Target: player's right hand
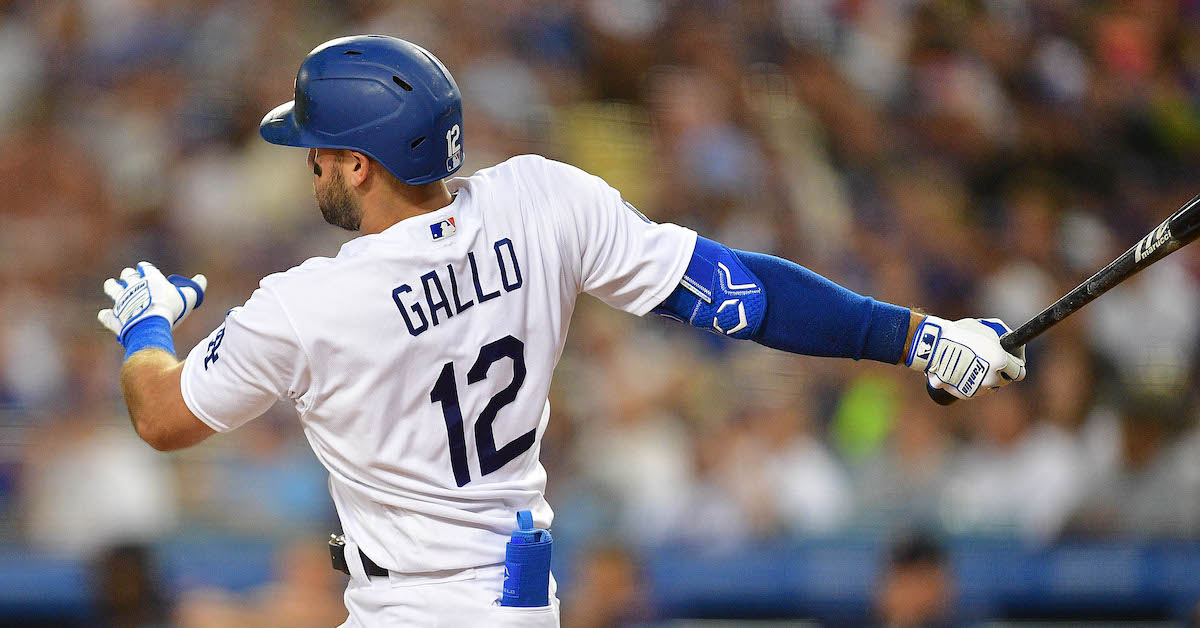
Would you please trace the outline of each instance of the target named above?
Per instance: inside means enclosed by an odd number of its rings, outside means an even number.
[[[124,345],[128,331],[136,324],[152,316],[165,318],[173,328],[193,310],[202,304],[208,280],[200,273],[190,279],[177,275],[166,277],[154,266],[147,262],[139,262],[136,268],[125,268],[117,279],[107,279],[103,285],[103,291],[115,302],[113,307],[99,311],[97,317],[100,322],[117,336],[118,341]]]
[[[928,315],[914,332],[909,353],[906,358],[906,366],[926,373],[929,388],[945,390],[958,399],[969,399],[999,388],[1011,382],[1023,380],[1026,374],[1024,345],[1012,355],[1004,350],[999,341],[1001,336],[1012,330],[999,319],[983,319],[969,318],[951,321]]]

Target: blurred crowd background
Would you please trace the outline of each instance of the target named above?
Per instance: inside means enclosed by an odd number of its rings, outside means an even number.
[[[336,250],[351,235],[324,225],[315,207],[303,152],[267,145],[256,134],[261,115],[289,98],[299,60],[316,44],[341,34],[382,33],[409,39],[438,54],[457,79],[465,101],[465,173],[531,151],[572,163],[603,177],[653,220],[681,223],[730,246],[786,256],[866,295],[948,317],[997,316],[1016,326],[1116,256],[1200,189],[1200,2],[1193,0],[1070,1],[638,0],[461,0],[320,2],[207,0],[0,0],[0,513],[0,549],[95,562],[119,584],[152,562],[154,546],[188,538],[263,538],[279,548],[275,579],[252,593],[147,584],[153,604],[121,604],[135,587],[117,585],[97,607],[133,618],[127,625],[331,625],[340,620],[340,582],[323,561],[323,537],[337,527],[324,478],[289,409],[277,408],[244,428],[174,455],[151,451],[130,429],[116,384],[122,351],[94,319],[106,300],[100,282],[135,260],[149,259],[168,272],[209,276],[207,303],[175,333],[183,353],[248,297],[262,276]],[[1196,407],[1200,335],[1200,246],[1177,253],[1083,310],[1029,347],[1030,380],[981,401],[940,408],[927,399],[919,375],[883,365],[797,357],[704,334],[662,319],[638,320],[581,297],[552,393],[553,417],[543,443],[567,626],[600,626],[659,617],[653,595],[638,582],[639,556],[655,547],[682,546],[717,553],[795,539],[909,539],[893,547],[894,563],[939,564],[947,541],[983,537],[1035,548],[1080,540],[1200,539],[1200,436]],[[882,616],[916,598],[882,579],[873,605]],[[954,616],[954,603],[934,596],[930,607]]]

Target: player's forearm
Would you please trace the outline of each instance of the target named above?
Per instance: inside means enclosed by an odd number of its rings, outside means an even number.
[[[127,359],[122,367],[120,380],[123,394],[134,429],[141,438],[157,450],[165,451],[183,448],[195,444],[210,434],[212,430],[194,429],[180,429],[180,425],[186,426],[197,423],[181,397],[180,376],[183,364],[172,353],[156,348],[149,348],[136,352]]]
[[[181,364],[172,354],[160,349],[152,348],[139,351],[130,356],[122,366],[120,377],[122,391],[133,426],[138,435],[157,449],[161,438],[157,433],[155,417],[161,416],[164,392],[170,388],[169,380],[171,372]]]
[[[753,340],[766,346],[802,355],[874,360],[891,364],[902,364],[926,374],[931,391],[941,390],[953,398],[973,398],[980,390],[989,391],[1025,377],[1024,350],[1009,354],[998,341],[1009,329],[998,319],[945,320],[859,295],[793,262],[765,254],[736,251],[707,238],[697,237],[691,259],[676,289],[653,311],[732,338]]]
[[[766,311],[761,325],[752,339],[766,346],[803,355],[873,360],[893,364],[900,363],[919,317],[909,309],[881,302],[855,293],[795,263],[765,254],[735,251],[736,256],[762,283],[766,296]]]

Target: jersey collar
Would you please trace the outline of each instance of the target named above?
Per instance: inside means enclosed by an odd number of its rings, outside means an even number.
[[[396,241],[425,242],[429,240],[428,233],[429,225],[448,215],[452,215],[456,210],[464,205],[470,193],[466,178],[456,178],[447,181],[447,187],[454,195],[451,203],[439,209],[400,220],[377,234],[362,235],[343,244],[339,251],[338,257],[355,255],[365,250],[374,241]]]

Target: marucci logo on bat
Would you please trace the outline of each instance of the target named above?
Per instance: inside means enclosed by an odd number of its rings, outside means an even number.
[[[1135,264],[1150,256],[1159,248],[1171,239],[1169,220],[1164,222],[1158,227],[1145,236],[1137,245],[1135,249]]]

